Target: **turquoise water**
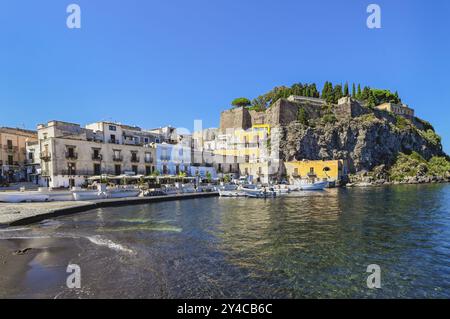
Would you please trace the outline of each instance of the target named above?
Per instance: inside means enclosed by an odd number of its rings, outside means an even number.
[[[74,292],[64,287],[64,282],[39,290],[39,270],[31,266],[34,275],[22,281],[20,287],[11,292],[11,296],[107,297],[152,298],[421,298],[450,298],[450,185],[412,185],[374,188],[335,189],[324,192],[302,193],[297,196],[265,200],[255,199],[209,198],[135,206],[101,209],[48,222],[25,229],[0,233],[0,239],[12,241],[27,241],[23,245],[40,247],[44,252],[36,257],[40,268],[54,271],[54,278],[60,278],[68,262],[80,265],[83,278],[81,290]],[[371,263],[381,267],[381,289],[367,289],[366,279],[370,275],[366,270]]]

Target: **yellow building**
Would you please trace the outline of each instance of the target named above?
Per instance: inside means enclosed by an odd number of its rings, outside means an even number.
[[[375,107],[380,110],[384,110],[395,114],[401,116],[408,118],[410,118],[414,117],[414,110],[410,108],[406,105],[405,104],[399,105],[401,104],[388,103],[384,103]]]
[[[4,127],[0,127],[0,179],[4,179],[10,182],[24,180],[26,177],[26,173],[25,166],[27,158],[26,145],[27,142],[37,142],[37,132],[21,129]]]
[[[250,130],[234,129],[230,130],[225,136],[224,142],[219,148],[214,151],[214,155],[224,156],[231,158],[237,158],[239,163],[255,163],[264,162],[267,158],[269,153],[268,148],[268,140],[270,132],[270,125],[254,125]]]
[[[286,173],[288,178],[291,183],[293,179],[304,178],[312,178],[333,180],[338,181],[348,174],[348,171],[346,161],[342,160],[328,160],[324,161],[320,160],[305,160],[301,161],[285,162]]]

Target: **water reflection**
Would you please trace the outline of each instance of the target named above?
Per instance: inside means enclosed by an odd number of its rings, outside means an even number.
[[[87,289],[92,296],[101,297],[237,298],[280,297],[294,298],[417,297],[450,297],[450,187],[446,185],[427,185],[371,188],[363,189],[335,189],[324,192],[304,194],[267,200],[253,199],[212,198],[103,209],[60,219],[27,229],[0,233],[4,239],[22,236],[45,237],[46,246],[59,248],[49,250],[37,260],[43,262],[56,256],[61,260],[69,259],[81,263],[90,280]],[[382,270],[382,290],[368,290],[366,284],[368,264],[379,264]],[[79,249],[74,258],[66,253],[70,249]],[[62,296],[71,297],[70,292],[62,291]]]

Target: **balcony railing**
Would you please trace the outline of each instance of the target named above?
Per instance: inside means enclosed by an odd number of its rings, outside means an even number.
[[[131,160],[132,163],[139,163],[140,162],[140,158],[138,157],[132,157]]]
[[[151,157],[147,158],[147,157],[143,160],[145,160],[145,163],[153,163],[153,158]]]
[[[42,152],[44,153],[40,153],[40,159],[44,161],[50,161],[51,159],[51,154],[46,152]]]
[[[102,160],[102,156],[101,154],[97,154],[96,156],[96,154],[92,154],[92,160],[96,161],[100,161]]]
[[[10,153],[14,153],[18,152],[18,147],[16,146],[9,147],[8,145],[4,145],[3,148],[3,150]]]
[[[119,155],[113,155],[113,161],[119,162],[123,161],[123,156]]]
[[[78,154],[76,153],[66,152],[65,154],[65,158],[70,160],[74,160],[78,159]]]

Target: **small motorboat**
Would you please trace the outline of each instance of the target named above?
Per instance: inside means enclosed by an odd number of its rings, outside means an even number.
[[[264,188],[259,188],[255,185],[245,185],[240,188],[240,190],[244,192],[247,197],[256,198],[267,198],[276,197],[276,193],[272,188],[262,187]]]
[[[289,194],[291,192],[290,188],[285,185],[277,185],[273,187],[273,190],[276,194],[281,196]]]
[[[218,188],[218,190],[220,197],[244,197],[246,196],[245,192],[239,190],[237,185],[231,184],[226,184],[228,185],[224,185]]]
[[[316,181],[304,179],[300,179],[302,180],[296,180],[294,181],[294,185],[298,187],[299,189],[304,191],[307,190],[324,190],[328,183],[327,181]]]

